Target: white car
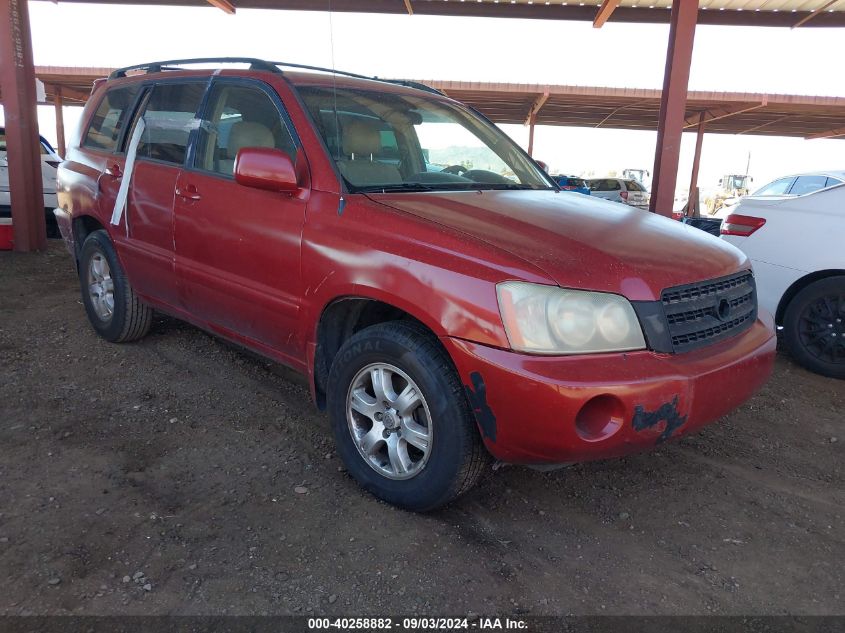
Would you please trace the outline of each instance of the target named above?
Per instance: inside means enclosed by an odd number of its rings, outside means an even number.
[[[792,196],[747,196],[732,208],[721,225],[721,237],[742,250],[752,260],[757,287],[759,305],[773,314],[777,325],[783,329],[783,341],[794,358],[808,369],[827,376],[845,378],[845,183],[840,183],[804,195]]]
[[[42,183],[44,198],[45,215],[47,226],[47,236],[53,238],[61,238],[52,210],[58,206],[56,191],[57,169],[58,165],[62,160],[46,139],[40,136],[40,144]],[[9,182],[5,128],[0,127],[0,218],[11,218],[11,200]]]
[[[599,178],[587,179],[586,183],[590,191],[590,195],[608,200],[633,206],[643,209],[648,209],[650,195],[643,186],[635,180],[621,178],[609,177],[607,178]]]
[[[739,201],[749,198],[772,199],[781,199],[806,195],[822,189],[828,188],[845,182],[845,171],[825,171],[796,174],[779,178],[767,184],[744,198],[733,198],[712,216],[724,219],[731,212]]]

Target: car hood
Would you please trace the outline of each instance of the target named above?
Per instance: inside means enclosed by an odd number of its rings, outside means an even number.
[[[465,233],[533,264],[561,286],[622,294],[632,300],[655,300],[664,288],[728,275],[750,265],[743,253],[725,242],[693,227],[644,211],[571,192],[539,191],[468,191],[464,192],[441,192],[368,194],[371,199],[393,208]]]

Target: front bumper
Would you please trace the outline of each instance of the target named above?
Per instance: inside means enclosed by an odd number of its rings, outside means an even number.
[[[771,316],[762,312],[753,326],[741,334],[711,346],[683,354],[660,354],[648,351],[561,357],[533,356],[485,346],[458,339],[444,338],[444,343],[456,365],[488,450],[499,460],[515,463],[572,463],[618,456],[642,450],[692,431],[723,416],[750,398],[767,381],[774,363],[776,340]]]

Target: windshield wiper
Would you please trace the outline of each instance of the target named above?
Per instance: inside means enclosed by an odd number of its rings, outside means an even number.
[[[513,183],[479,183],[478,189],[507,190],[549,190],[554,189],[551,187],[539,187],[532,185]]]
[[[417,182],[406,182],[404,183],[390,183],[390,184],[355,187],[355,191],[359,193],[374,193],[383,192],[406,191],[410,192],[419,191],[432,191],[436,189],[429,185]]]

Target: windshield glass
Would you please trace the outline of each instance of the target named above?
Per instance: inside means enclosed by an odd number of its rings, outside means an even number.
[[[555,189],[553,185],[504,133],[457,105],[426,95],[400,95],[370,90],[304,87],[299,90],[342,176],[352,191],[439,191],[476,189]]]

